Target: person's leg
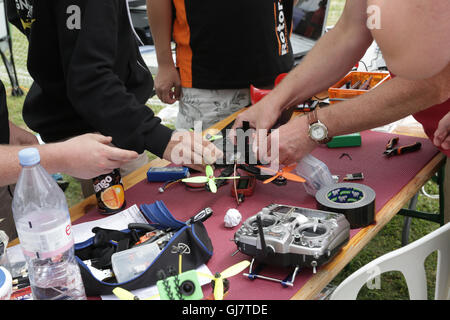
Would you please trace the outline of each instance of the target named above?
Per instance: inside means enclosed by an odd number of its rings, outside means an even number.
[[[179,104],[179,110],[176,122],[176,129],[183,129],[188,130],[194,127],[196,121],[202,121],[202,130],[207,129],[216,123],[224,119],[230,115],[243,108],[250,105],[250,89],[233,89],[211,90],[192,88],[182,88],[182,95]]]

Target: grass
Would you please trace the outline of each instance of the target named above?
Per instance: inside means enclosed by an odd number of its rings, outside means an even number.
[[[403,216],[395,216],[371,241],[335,278],[331,283],[337,285],[356,270],[378,257],[401,247],[401,237],[403,225]],[[381,289],[371,290],[364,286],[359,294],[358,299],[372,299],[376,300],[383,299],[407,299],[409,298],[406,286],[403,277],[396,272],[381,275]],[[7,98],[10,120],[20,126],[26,128],[22,116],[22,109],[24,97],[12,97],[9,93]],[[411,226],[410,242],[420,238],[439,227],[438,224],[418,219],[413,219]],[[16,57],[16,66],[26,66],[26,39],[13,30],[15,56],[21,55],[21,59]],[[70,182],[69,188],[65,191],[69,206],[76,204],[82,199],[81,189],[78,182],[69,176],[64,175],[65,179]],[[434,271],[436,267],[436,254],[432,254],[425,262],[428,279],[428,294],[429,298],[433,298],[434,294]],[[334,25],[338,19],[343,9],[346,0],[330,0],[332,1],[327,22],[329,26]],[[426,212],[438,213],[439,208],[438,200],[430,199],[420,194],[417,209]],[[438,186],[431,179],[426,185],[427,192],[433,194],[438,194]],[[157,113],[164,107],[161,105],[151,105],[152,110]],[[9,83],[8,78],[1,77],[6,87]],[[147,152],[149,159],[156,158],[153,154]],[[20,84],[24,85],[27,83],[23,81]]]

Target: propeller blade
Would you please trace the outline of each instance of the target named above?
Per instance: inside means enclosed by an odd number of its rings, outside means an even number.
[[[298,182],[305,182],[307,181],[303,178],[299,176],[292,173],[286,172],[285,172],[281,175],[284,177],[289,180],[295,181]]]
[[[217,191],[217,186],[214,180],[216,179],[210,179],[208,183],[210,191],[213,193],[216,193]]]
[[[214,296],[215,300],[223,300],[224,289],[223,286],[223,278],[222,276],[218,278],[217,277],[214,286]]]
[[[195,176],[197,177],[193,177],[182,179],[182,182],[193,183],[207,183],[209,181],[208,177],[204,176]]]
[[[213,176],[214,176],[214,171],[212,167],[213,166],[207,165],[205,169],[206,176],[209,178]]]
[[[198,275],[204,277],[209,278],[213,280],[217,279],[212,275],[200,272],[197,272]]]
[[[130,292],[122,288],[118,287],[117,287],[111,291],[121,300],[139,300],[139,298]]]
[[[267,184],[271,182],[280,176],[280,174],[277,174],[272,177],[264,181],[263,184]]]
[[[227,278],[232,277],[238,274],[248,267],[250,264],[251,263],[247,260],[244,260],[228,268],[221,273],[221,274],[223,278]]]

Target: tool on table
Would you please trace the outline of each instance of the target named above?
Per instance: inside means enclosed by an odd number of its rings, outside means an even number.
[[[401,155],[407,153],[416,151],[420,149],[421,147],[421,143],[417,142],[414,144],[407,145],[394,148],[398,143],[399,141],[399,137],[395,137],[391,139],[390,139],[387,145],[386,146],[386,150],[382,153],[385,155],[389,157],[395,155]]]

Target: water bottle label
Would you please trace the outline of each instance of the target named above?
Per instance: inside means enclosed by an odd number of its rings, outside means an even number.
[[[25,256],[32,257],[30,258],[47,259],[62,254],[73,246],[74,240],[72,232],[70,219],[67,219],[66,223],[60,225],[54,228],[48,230],[36,232],[31,226],[26,230],[17,229],[22,249]]]

